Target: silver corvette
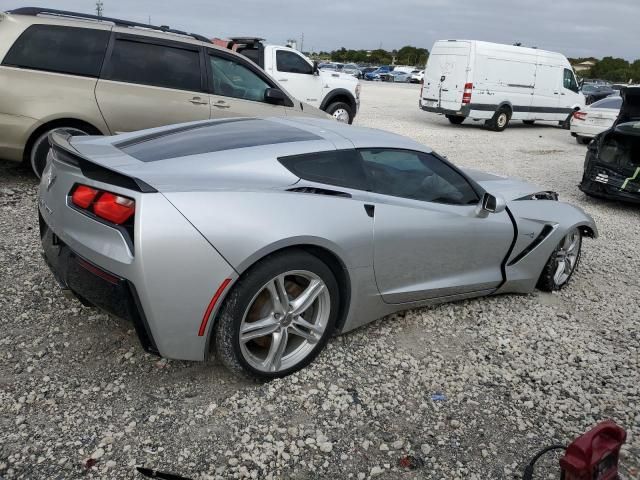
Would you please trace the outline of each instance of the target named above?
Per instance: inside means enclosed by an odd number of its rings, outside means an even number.
[[[243,118],[189,123],[110,137],[69,137],[56,133],[50,139],[52,147],[39,189],[40,230],[45,259],[62,288],[72,291],[83,304],[95,306],[132,322],[145,350],[175,359],[204,360],[213,351],[230,369],[263,378],[284,376],[309,364],[333,334],[350,330],[398,310],[492,294],[562,289],[578,266],[582,238],[598,235],[593,219],[577,207],[556,200],[557,195],[521,181],[458,168],[427,147],[395,134],[314,119]]]

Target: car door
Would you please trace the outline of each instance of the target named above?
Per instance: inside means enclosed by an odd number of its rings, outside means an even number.
[[[506,256],[514,237],[514,227],[506,212],[480,217],[475,214],[480,195],[460,172],[435,155],[415,151],[388,149],[360,149],[364,169],[368,176],[371,190],[371,199],[374,206],[374,266],[376,282],[384,301],[388,303],[402,303],[475,292],[488,292],[497,287],[503,280],[501,264]]]
[[[270,81],[254,67],[237,56],[215,51],[209,49],[206,59],[208,70],[210,88],[211,118],[286,116],[287,110],[291,110],[294,104],[285,94],[286,105],[269,103],[265,100],[265,93],[268,89],[277,88],[276,84]]]
[[[297,99],[319,108],[323,95],[323,88],[321,76],[315,74],[313,66],[302,56],[298,53],[292,50],[280,48],[275,48],[273,54],[275,57],[272,63],[275,67],[273,74],[274,78],[280,83]]]
[[[112,133],[125,132],[184,122],[209,119],[210,115],[209,99],[206,90],[206,79],[201,63],[200,47],[195,45],[121,33],[117,33],[112,40],[102,72],[95,89],[95,96],[104,119]]]

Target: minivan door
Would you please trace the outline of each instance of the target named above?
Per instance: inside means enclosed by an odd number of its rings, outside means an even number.
[[[292,50],[281,48],[275,48],[273,52],[274,57],[271,62],[274,68],[274,72],[270,72],[274,78],[286,88],[295,98],[318,108],[319,108],[323,95],[322,75],[315,73],[313,65],[308,62],[305,58],[298,53]],[[331,75],[331,72],[325,72],[325,75]]]
[[[157,38],[118,33],[115,37],[99,80],[96,85],[95,94],[100,110],[111,133],[127,132],[166,125],[198,120],[210,119],[209,99],[206,90],[206,80],[201,67],[201,54],[198,46],[177,42],[168,42]]]
[[[271,88],[277,88],[276,84],[270,82],[264,74],[259,73],[257,69],[237,56],[209,50],[206,56],[209,71],[211,114],[211,118],[242,117],[255,117],[286,116],[286,111],[290,108],[283,105],[270,103],[266,101],[265,92]]]

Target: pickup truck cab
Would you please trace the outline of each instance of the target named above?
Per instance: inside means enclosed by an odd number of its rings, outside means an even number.
[[[227,39],[213,39],[214,44],[228,48],[248,58],[262,68],[266,73],[280,84],[292,95],[299,100],[325,111],[341,122],[351,124],[356,116],[359,106],[360,85],[357,79],[351,75],[334,71],[325,71],[318,69],[317,63],[310,60],[300,52],[292,48],[284,46],[265,44],[261,38],[248,37],[236,38]]]

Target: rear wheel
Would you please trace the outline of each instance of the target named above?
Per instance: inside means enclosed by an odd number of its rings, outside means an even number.
[[[446,117],[450,122],[451,123],[455,125],[458,125],[463,123],[466,117],[462,116],[452,115],[446,115]]]
[[[215,347],[218,358],[232,371],[264,379],[283,377],[308,365],[323,349],[334,329],[338,312],[339,292],[336,280],[328,266],[318,258],[300,249],[272,255],[250,269],[237,283],[225,301],[215,327]]]
[[[536,286],[541,290],[546,291],[552,291],[559,290],[567,284],[578,266],[581,252],[581,244],[582,236],[579,228],[574,228],[568,232],[566,236],[561,241],[553,252],[544,268]]]
[[[351,124],[353,121],[355,116],[353,110],[350,105],[343,102],[335,102],[326,107],[326,112],[334,117],[338,122]]]
[[[81,128],[69,126],[56,126],[56,127],[40,132],[31,145],[25,159],[28,160],[30,167],[38,178],[40,178],[45,167],[46,167],[47,157],[50,147],[48,139],[49,134],[56,132],[63,131],[75,136],[89,135],[93,133],[87,128]]]
[[[491,130],[499,132],[504,131],[508,125],[511,117],[511,110],[507,107],[500,107],[495,113],[493,117],[488,122],[487,120],[487,125]]]

